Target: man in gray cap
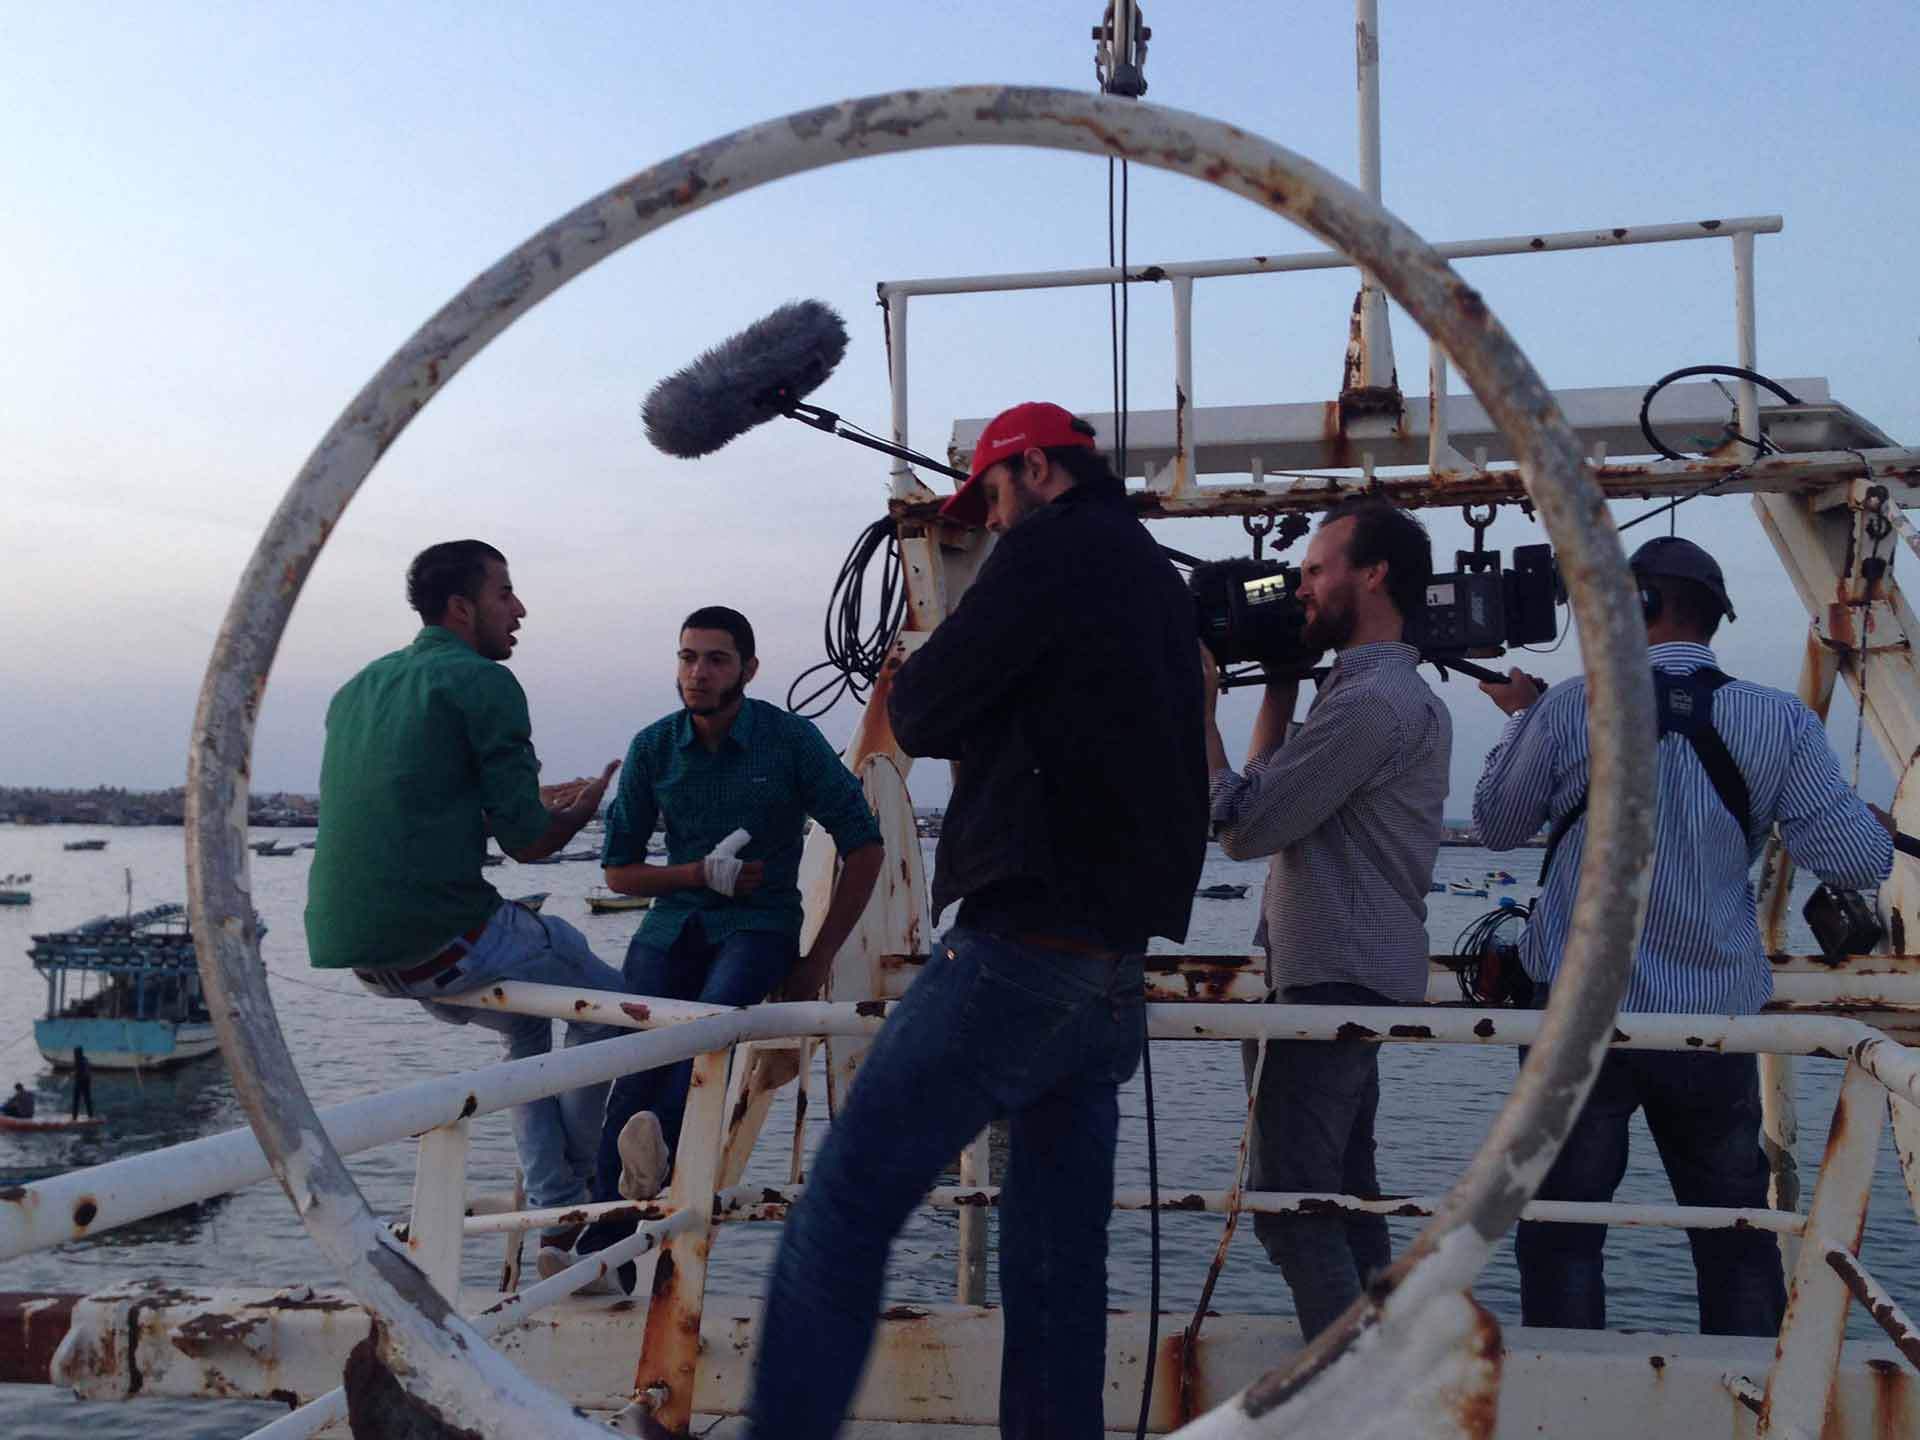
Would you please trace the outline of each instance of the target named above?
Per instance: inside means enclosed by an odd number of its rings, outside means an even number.
[[[1647,913],[1622,1011],[1736,1015],[1757,1013],[1772,994],[1772,973],[1761,947],[1750,869],[1775,825],[1793,860],[1838,887],[1869,888],[1887,876],[1893,855],[1890,830],[1846,783],[1819,718],[1790,694],[1727,677],[1708,643],[1733,610],[1720,567],[1706,551],[1682,538],[1647,541],[1630,558],[1646,622],[1659,718],[1656,831]],[[1643,1110],[1680,1205],[1765,1208],[1768,1172],[1760,1147],[1757,1067],[1753,1055],[1610,1050],[1589,1100],[1538,1196],[1544,1200],[1607,1201],[1626,1171],[1630,1115]],[[1542,1004],[1565,947],[1584,836],[1588,780],[1585,683],[1576,677],[1543,692],[1516,669],[1505,682],[1480,687],[1511,717],[1475,789],[1473,818],[1490,849],[1509,849],[1551,825],[1542,883],[1519,953]],[[1605,1329],[1604,1226],[1522,1222],[1516,1238],[1524,1325]],[[1786,1301],[1778,1249],[1767,1231],[1690,1230],[1702,1332],[1770,1336],[1778,1331]]]

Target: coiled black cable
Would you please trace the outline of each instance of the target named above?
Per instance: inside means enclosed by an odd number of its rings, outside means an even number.
[[[1503,905],[1480,916],[1463,930],[1455,941],[1454,952],[1445,962],[1456,974],[1464,1000],[1471,1004],[1482,1004],[1489,998],[1482,993],[1479,985],[1484,958],[1500,941],[1500,932],[1509,925],[1525,925],[1533,910],[1530,901]]]
[[[788,690],[787,709],[810,720],[825,714],[847,693],[862,703],[876,679],[906,616],[907,596],[896,525],[891,517],[883,517],[863,529],[843,563],[830,594],[823,629],[826,658],[797,676]],[[863,630],[867,577],[876,555],[882,556],[875,620],[870,630]],[[802,687],[823,669],[834,673],[802,696]]]

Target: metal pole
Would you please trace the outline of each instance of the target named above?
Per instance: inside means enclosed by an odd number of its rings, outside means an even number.
[[[1193,278],[1174,277],[1171,283],[1172,293],[1176,434],[1175,450],[1162,488],[1173,495],[1189,489],[1195,478],[1197,449],[1193,432],[1195,414],[1192,385],[1192,320]]]
[[[892,439],[897,446],[908,447],[908,312],[909,296],[899,295],[885,298],[892,409]],[[896,457],[890,472],[894,498],[911,498],[918,487],[914,485],[909,464],[904,458]]]
[[[1377,0],[1356,0],[1356,62],[1358,118],[1358,167],[1360,191],[1377,204],[1382,197],[1379,68],[1379,28]],[[1362,355],[1359,383],[1367,388],[1394,384],[1395,366],[1385,297],[1370,273],[1363,271],[1359,318]]]
[[[1754,278],[1755,243],[1752,232],[1740,231],[1733,235],[1733,250],[1738,366],[1750,370],[1757,369]],[[1737,380],[1737,412],[1740,435],[1756,443],[1761,438],[1757,387],[1752,380]],[[1757,459],[1761,451],[1756,444],[1740,448],[1745,459]]]

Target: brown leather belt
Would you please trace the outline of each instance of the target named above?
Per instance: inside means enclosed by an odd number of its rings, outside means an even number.
[[[450,943],[444,950],[428,960],[407,969],[355,970],[355,975],[365,982],[376,985],[394,981],[404,984],[414,984],[439,974],[455,965],[469,953],[472,946],[478,942],[488,922],[482,921]]]
[[[1119,960],[1125,952],[1081,938],[1040,930],[1015,933],[1008,937],[1021,944],[1103,959]]]

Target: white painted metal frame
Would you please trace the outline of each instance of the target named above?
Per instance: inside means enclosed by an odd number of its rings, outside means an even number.
[[[1105,267],[884,281],[876,287],[887,318],[893,439],[909,447],[908,308],[912,298],[1167,281],[1172,293],[1173,406],[1180,442],[1166,470],[1149,478],[1149,488],[1170,495],[1185,494],[1194,482],[1198,437],[1194,389],[1192,302],[1194,280],[1354,267],[1349,256],[1325,250],[1211,260],[1154,262],[1124,269]],[[1753,236],[1780,232],[1783,218],[1771,215],[1475,239],[1434,244],[1434,253],[1446,259],[1523,255],[1725,238],[1734,244],[1735,340],[1741,367],[1754,368]],[[1458,473],[1471,463],[1448,445],[1445,403],[1449,381],[1445,347],[1434,341],[1429,355],[1429,469],[1436,474]],[[1372,384],[1387,384],[1392,365],[1384,298],[1378,290],[1362,284],[1362,337]],[[921,502],[934,497],[903,460],[895,460],[890,471],[895,499]],[[1758,396],[1752,382],[1739,382],[1738,411],[1743,435],[1758,435]],[[1379,184],[1376,133],[1373,183]]]

